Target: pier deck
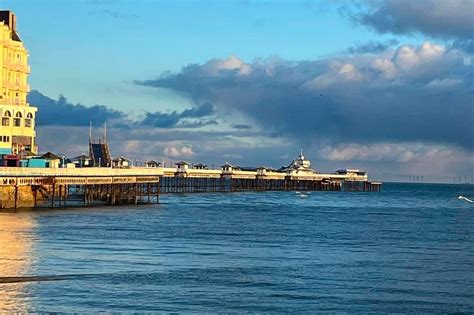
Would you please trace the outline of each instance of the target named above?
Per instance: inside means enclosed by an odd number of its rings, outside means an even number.
[[[72,205],[85,205],[102,204],[113,205],[127,203],[133,204],[159,202],[159,193],[211,192],[258,191],[280,190],[323,191],[366,191],[373,192],[380,191],[381,183],[368,181],[367,175],[348,175],[316,173],[312,174],[288,174],[280,172],[250,171],[235,171],[196,169],[185,169],[154,167],[109,168],[105,167],[73,168],[26,168],[0,167],[0,208],[9,209],[38,207],[60,207]]]

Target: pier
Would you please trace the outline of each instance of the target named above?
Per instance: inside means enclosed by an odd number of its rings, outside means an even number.
[[[147,167],[115,168],[98,167],[78,168],[26,168],[0,167],[0,209],[10,209],[44,207],[52,208],[72,206],[87,206],[159,203],[161,193],[193,193],[216,192],[262,191],[345,191],[378,192],[381,188],[381,182],[369,182],[366,175],[348,174],[290,174],[273,171],[268,171],[263,168],[254,171],[230,170],[224,166],[222,170],[193,169],[182,168]]]
[[[51,207],[49,208],[72,206],[112,205],[148,203],[159,202],[160,185],[159,172],[151,169],[124,169],[102,168],[80,168],[76,169],[60,168],[0,168],[0,209],[11,209],[41,207]]]

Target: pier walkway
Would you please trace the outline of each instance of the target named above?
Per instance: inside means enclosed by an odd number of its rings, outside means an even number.
[[[82,205],[86,206],[95,204],[112,205],[128,203],[132,204],[158,202],[160,193],[224,192],[281,190],[322,191],[362,191],[375,192],[380,191],[381,183],[377,182],[369,182],[366,174],[361,175],[353,174],[327,174],[319,173],[309,174],[287,173],[258,169],[254,171],[230,170],[188,169],[155,167],[140,167],[122,168],[100,167],[74,168],[26,168],[0,167],[0,209],[10,209],[38,207],[60,207],[76,205]]]

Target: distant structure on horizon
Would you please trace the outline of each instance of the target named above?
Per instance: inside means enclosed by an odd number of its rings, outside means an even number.
[[[30,90],[28,83],[28,75],[30,72],[30,67],[28,64],[28,52],[22,42],[16,29],[16,16],[10,11],[0,11],[0,66],[2,73],[0,80],[1,87],[0,92],[0,114],[1,118],[0,133],[0,154],[3,166],[18,166],[20,157],[38,153],[38,149],[36,145],[35,117],[38,108],[30,106],[27,102],[27,95]]]

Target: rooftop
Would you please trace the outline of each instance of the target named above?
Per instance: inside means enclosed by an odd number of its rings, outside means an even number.
[[[11,39],[15,41],[21,42],[21,40],[16,30],[16,18],[15,14],[11,11],[7,10],[1,10],[0,13],[0,21],[7,25],[12,32],[11,33]]]

